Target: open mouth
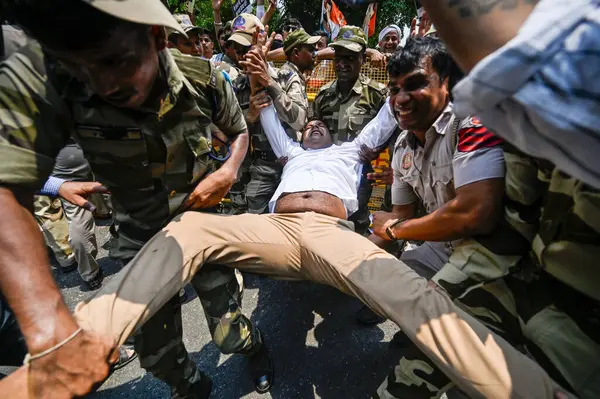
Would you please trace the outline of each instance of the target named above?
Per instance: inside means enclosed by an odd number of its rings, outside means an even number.
[[[397,115],[398,115],[401,117],[407,116],[413,113],[414,110],[412,109],[397,109],[396,111]]]
[[[309,137],[323,137],[324,135],[324,134],[320,129],[319,127],[315,127],[313,128],[312,128],[309,134]]]

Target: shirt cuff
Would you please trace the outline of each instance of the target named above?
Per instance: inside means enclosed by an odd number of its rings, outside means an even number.
[[[52,176],[50,176],[40,191],[39,194],[43,195],[54,196],[54,197],[58,196],[59,189],[66,180]]]

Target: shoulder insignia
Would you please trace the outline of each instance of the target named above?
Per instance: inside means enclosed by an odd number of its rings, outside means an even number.
[[[457,149],[461,152],[470,152],[487,148],[492,148],[502,144],[503,140],[497,136],[490,130],[480,123],[478,119],[473,117],[466,117],[461,123],[457,133],[458,139],[458,144]]]
[[[222,71],[221,72],[227,82],[230,84],[232,83],[230,78],[228,74],[226,73],[228,72]]]
[[[323,94],[329,90],[335,81],[336,80],[329,82],[321,86],[320,90],[318,94],[320,95]]]
[[[402,161],[402,163],[401,164],[403,169],[406,170],[410,169],[412,165],[413,157],[412,152],[408,152],[403,156]]]
[[[212,65],[209,60],[203,59],[199,57],[186,56],[180,53],[171,53],[177,66],[185,77],[191,81],[203,85],[209,85],[215,88],[216,84],[216,78],[215,69]]]

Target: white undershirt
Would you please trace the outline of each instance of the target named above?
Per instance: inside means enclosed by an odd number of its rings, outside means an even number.
[[[358,210],[357,190],[360,180],[362,165],[359,159],[360,146],[364,144],[370,148],[378,148],[385,144],[396,128],[396,121],[391,111],[387,100],[377,115],[361,132],[353,141],[316,150],[306,150],[298,143],[289,138],[282,126],[275,110],[272,105],[262,110],[260,116],[261,124],[274,152],[278,158],[287,157],[288,161],[283,170],[281,181],[274,195],[269,203],[269,212],[274,212],[276,202],[282,194],[311,191],[319,191],[328,193],[341,199],[349,216]]]

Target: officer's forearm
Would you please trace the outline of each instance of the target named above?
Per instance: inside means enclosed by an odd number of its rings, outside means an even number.
[[[333,48],[327,47],[327,48],[320,50],[316,53],[315,62],[318,62],[322,60],[326,60],[333,59],[334,57],[335,52]]]
[[[223,165],[221,169],[225,168],[226,169],[235,175],[237,175],[238,171],[242,164],[248,150],[249,144],[249,137],[247,131],[238,135],[232,140],[231,147],[231,154],[229,158]]]
[[[0,191],[0,289],[14,312],[26,341],[29,353],[38,353],[53,346],[67,337],[78,328],[63,300],[51,272],[45,244],[36,222],[31,212],[31,193],[21,193],[17,191],[17,196],[12,190],[2,187]]]
[[[287,58],[283,49],[284,48],[280,48],[278,49],[269,51],[267,54],[267,60],[270,61],[283,61],[287,60]]]
[[[437,210],[421,218],[407,220],[394,227],[394,234],[398,239],[432,241],[438,241],[442,242],[471,237],[475,235],[489,234],[495,227],[502,213],[502,204],[504,179],[488,179],[469,184],[458,189],[456,197],[445,204]]]
[[[531,13],[538,0],[503,0],[491,2],[487,0],[455,1],[443,0],[421,0],[421,4],[427,11],[440,36],[448,46],[451,53],[460,66],[467,71],[473,68],[479,61],[505,44],[516,35],[520,27]]]

